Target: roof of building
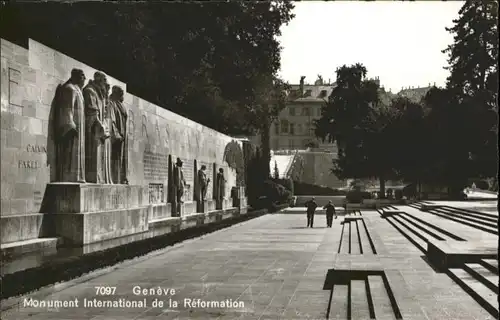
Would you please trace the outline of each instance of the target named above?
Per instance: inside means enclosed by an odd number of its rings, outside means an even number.
[[[331,93],[333,89],[336,85],[335,83],[331,84],[315,85],[308,84],[304,84],[303,88],[304,96],[300,98],[300,85],[291,85],[291,89],[288,96],[289,100],[293,101],[302,102],[322,102],[326,100]]]
[[[409,88],[403,89],[397,93],[398,96],[405,97],[415,102],[419,102],[427,93],[432,87],[433,86],[425,86],[427,87],[423,87]]]
[[[288,96],[288,101],[299,102],[322,102],[326,101],[336,86],[336,83],[326,84],[314,84],[303,84],[303,96],[301,97],[300,91],[302,86],[298,84],[292,84]],[[396,98],[398,96],[407,98],[415,102],[419,102],[432,87],[431,85],[424,87],[415,87],[403,88],[396,94],[381,88],[381,101],[385,104],[389,105],[392,99]]]

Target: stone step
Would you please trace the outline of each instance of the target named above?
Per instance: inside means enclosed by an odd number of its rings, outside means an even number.
[[[382,276],[368,276],[368,281],[369,289],[373,305],[375,315],[375,319],[397,319],[392,307],[392,305],[383,281]]]
[[[351,319],[370,319],[370,313],[368,299],[368,294],[366,288],[366,284],[365,280],[351,280],[350,301]]]
[[[464,265],[464,270],[466,271],[483,284],[491,290],[498,294],[499,289],[498,284],[499,276],[493,273],[482,265],[477,263],[469,263]]]
[[[410,230],[405,226],[407,225],[399,224],[401,223],[393,218],[395,217],[392,217],[387,219],[387,221],[412,243],[423,252],[427,252],[427,242],[419,237],[415,236],[415,234]]]
[[[328,319],[347,319],[348,299],[348,285],[339,285],[335,284],[333,288],[330,304],[329,313],[327,316]]]
[[[358,221],[351,221],[353,222],[349,223],[350,227],[350,235],[351,247],[350,254],[361,254],[361,250],[360,243],[358,235]]]
[[[407,223],[413,227],[418,229],[433,237],[438,240],[446,240],[445,238],[435,232],[431,231],[430,227],[426,225],[421,223],[421,222],[410,219],[406,214],[402,214],[404,215],[400,215],[397,217],[403,220]]]
[[[416,236],[422,240],[426,242],[428,241],[429,237],[423,231],[418,229],[407,223],[402,219],[398,216],[393,217],[393,219],[399,222],[399,224],[404,226]]]
[[[412,219],[421,223],[421,224],[433,229],[446,236],[454,240],[461,241],[466,241],[466,240],[452,233],[437,226],[417,217],[414,215],[409,214],[405,212],[404,215]]]
[[[360,237],[360,240],[362,251],[361,253],[365,255],[370,255],[374,254],[373,250],[370,243],[368,232],[365,225],[361,219],[357,224]]]
[[[60,240],[57,238],[38,238],[34,239],[5,243],[0,245],[1,254],[2,258],[7,257],[11,257],[21,255],[26,253],[42,251],[55,251]]]
[[[482,265],[486,268],[492,272],[497,275],[499,274],[498,264],[498,260],[490,259],[484,259],[480,261],[481,265]]]
[[[341,239],[339,253],[344,254],[349,254],[350,250],[350,234],[349,225],[351,224],[343,224],[343,229],[341,235]]]
[[[497,216],[485,215],[482,214],[478,212],[466,211],[461,210],[457,208],[443,206],[439,210],[444,211],[461,215],[467,217],[472,217],[479,220],[479,221],[483,221],[495,223],[497,222]]]
[[[449,206],[443,206],[444,208],[448,208],[452,209],[456,211],[460,211],[469,213],[476,214],[487,217],[495,219],[499,218],[498,217],[498,215],[486,213],[484,212],[480,212],[464,208],[457,208]]]
[[[491,290],[482,283],[471,277],[469,273],[463,269],[459,268],[450,268],[447,273],[451,278],[455,281],[477,302],[494,317],[498,318],[499,314],[498,305],[497,294]]]
[[[473,223],[477,223],[484,226],[495,228],[497,222],[495,221],[489,221],[473,216],[468,215],[470,214],[441,209],[436,209],[435,211],[455,217],[465,219],[465,220]]]
[[[429,211],[428,213],[453,221],[481,230],[490,233],[498,235],[498,231],[497,228],[493,228],[484,226],[482,224],[476,223],[471,222],[466,219],[463,218],[453,217],[447,214],[445,214],[433,211]]]

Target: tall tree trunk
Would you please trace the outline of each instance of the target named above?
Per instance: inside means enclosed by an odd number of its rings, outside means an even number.
[[[385,188],[385,184],[386,182],[384,178],[382,177],[379,178],[380,192],[379,190],[380,194],[380,197],[383,199],[387,198],[386,197]]]
[[[270,163],[271,159],[270,148],[270,124],[267,120],[262,127],[261,132],[261,141],[263,168],[263,174],[265,178],[266,179],[270,177]]]

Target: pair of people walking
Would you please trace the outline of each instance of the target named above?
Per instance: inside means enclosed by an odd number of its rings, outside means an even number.
[[[314,196],[313,198],[305,203],[305,207],[307,208],[307,227],[309,227],[313,228],[315,211],[318,206],[316,202]],[[328,201],[330,202],[322,208],[326,210],[326,217],[327,227],[331,228],[332,226],[333,219],[333,215],[335,215],[335,219],[337,219],[337,216],[334,205],[333,206],[332,201]]]

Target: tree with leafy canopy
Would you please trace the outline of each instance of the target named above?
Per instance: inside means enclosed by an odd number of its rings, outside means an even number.
[[[452,97],[453,104],[450,108],[450,113],[445,115],[448,123],[454,123],[454,130],[450,135],[459,135],[460,142],[463,146],[462,157],[469,159],[468,165],[474,170],[468,174],[483,178],[496,177],[498,168],[498,154],[497,150],[498,134],[498,1],[471,1],[467,0],[459,11],[459,17],[453,21],[454,25],[446,30],[454,35],[454,42],[442,51],[448,54],[448,59],[450,75],[447,81],[447,87]],[[461,163],[466,159],[460,159]],[[461,131],[466,133],[460,135]]]
[[[26,46],[29,37],[105,72],[127,83],[127,91],[156,104],[216,130],[229,134],[251,134],[260,129],[261,120],[266,120],[273,110],[259,102],[263,77],[273,77],[280,68],[280,48],[277,38],[280,34],[280,27],[292,19],[293,3],[287,0],[269,2],[196,2],[186,3],[144,2],[131,4],[117,3],[2,3],[0,14],[1,38]],[[263,117],[256,121],[255,116]]]
[[[336,142],[338,147],[338,159],[334,159],[332,172],[340,179],[355,178],[379,178],[380,182],[381,194],[385,194],[385,180],[394,177],[388,145],[390,137],[386,128],[391,118],[391,111],[380,102],[380,88],[377,82],[366,78],[367,69],[360,63],[349,66],[345,65],[337,69],[337,85],[333,90],[326,103],[322,108],[322,117],[315,121],[315,132],[318,137],[331,143]]]
[[[261,83],[261,86],[257,87],[257,91],[256,98],[253,104],[248,106],[245,116],[247,121],[255,127],[260,134],[261,138],[262,157],[263,165],[267,173],[268,178],[270,175],[269,164],[271,159],[270,148],[270,128],[272,123],[276,121],[280,112],[286,107],[287,93],[291,88],[289,84],[276,76],[264,77]]]
[[[390,137],[390,144],[393,170],[399,179],[419,185],[423,182],[427,182],[426,177],[430,177],[432,174],[429,170],[429,163],[430,159],[428,150],[429,140],[426,136],[426,110],[422,104],[411,100],[409,98],[397,96],[391,101],[389,108],[391,111],[391,118],[387,128],[387,133]]]

